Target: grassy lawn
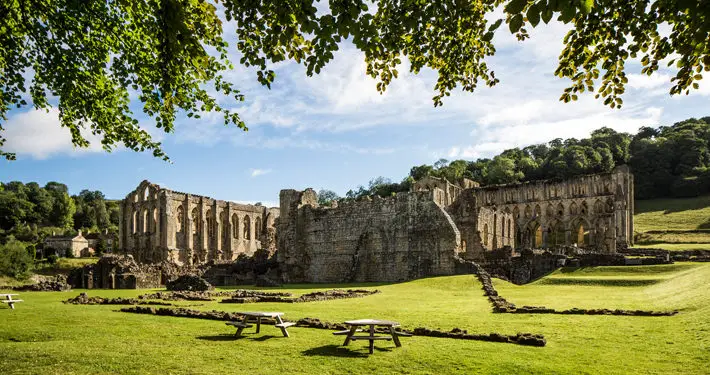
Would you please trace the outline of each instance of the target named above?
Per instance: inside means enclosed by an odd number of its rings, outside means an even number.
[[[283,311],[289,321],[308,316],[335,322],[358,318],[377,318],[397,320],[407,329],[422,326],[449,330],[457,327],[477,333],[498,332],[508,334],[519,332],[543,333],[549,342],[542,348],[496,343],[420,337],[403,338],[403,347],[395,349],[393,343],[377,343],[375,354],[367,355],[366,343],[356,342],[346,348],[340,347],[342,336],[332,336],[329,331],[294,327],[289,329],[292,338],[282,338],[277,328],[266,326],[259,335],[249,333],[246,338],[233,340],[234,329],[216,321],[117,313],[118,306],[84,306],[66,305],[59,302],[81,292],[22,293],[23,302],[14,311],[0,307],[0,348],[4,373],[155,373],[324,374],[417,373],[570,374],[707,374],[707,354],[710,349],[710,291],[703,287],[710,278],[710,264],[682,264],[630,267],[599,267],[574,270],[564,269],[529,285],[519,287],[496,279],[495,284],[501,294],[517,305],[545,305],[556,308],[581,307],[680,309],[681,313],[672,317],[641,317],[493,314],[474,276],[437,277],[390,285],[356,285],[370,289],[379,289],[382,293],[362,298],[294,304],[222,304],[215,302],[182,302],[178,304],[196,309]],[[132,297],[149,291],[130,290],[89,290],[89,295]],[[323,285],[291,285],[278,289],[300,294],[332,287]]]
[[[639,232],[643,232],[651,230],[677,230],[710,229],[710,195],[693,198],[658,199],[650,200],[637,200],[635,203],[635,211],[634,220],[635,230]]]

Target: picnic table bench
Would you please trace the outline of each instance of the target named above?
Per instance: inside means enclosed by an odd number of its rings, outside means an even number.
[[[343,346],[347,346],[351,341],[362,340],[369,340],[369,353],[372,354],[374,350],[374,341],[377,340],[394,341],[396,347],[401,347],[400,336],[405,337],[411,336],[411,334],[395,330],[395,327],[400,325],[398,322],[382,320],[364,319],[347,321],[343,323],[351,327],[347,330],[334,332],[333,335],[346,335],[346,336]],[[375,326],[381,326],[388,327],[388,330],[391,337],[385,336],[377,336],[375,333]],[[359,332],[366,332],[366,335],[355,335]],[[358,328],[358,327],[369,326],[367,330]]]
[[[262,318],[270,318],[275,319],[276,323],[274,326],[281,329],[282,333],[285,337],[290,337],[287,328],[297,324],[294,322],[284,322],[281,317],[284,314],[280,312],[237,312],[237,314],[242,315],[244,319],[237,321],[228,322],[225,324],[238,328],[235,334],[238,338],[242,333],[243,329],[252,327],[253,325],[248,323],[248,318],[256,319],[256,333],[260,333],[261,322]]]
[[[0,294],[0,302],[8,304],[8,306],[12,309],[14,309],[14,304],[18,302],[23,302],[23,300],[19,299],[13,299],[12,296],[17,296],[20,294]],[[1,299],[4,297],[6,299]]]

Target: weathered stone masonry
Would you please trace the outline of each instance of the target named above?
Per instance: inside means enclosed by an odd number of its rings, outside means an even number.
[[[318,207],[315,191],[282,190],[280,195],[281,213],[278,228],[278,264],[285,282],[332,282],[401,281],[425,276],[455,274],[455,256],[484,262],[491,251],[507,247],[511,249],[554,249],[574,248],[593,253],[613,253],[628,246],[633,236],[633,177],[624,165],[608,173],[576,177],[565,181],[538,181],[519,184],[479,187],[475,182],[464,180],[458,185],[431,176],[415,183],[411,192],[387,198],[377,197],[339,204],[332,208]],[[558,261],[551,253],[549,259],[542,257],[543,262],[556,268]],[[520,254],[511,250],[512,257]]]
[[[315,191],[308,189],[304,191],[282,190],[280,195],[281,215],[278,228],[279,240],[278,262],[285,282],[355,282],[378,281],[394,282],[435,275],[449,275],[455,273],[455,255],[459,252],[460,236],[451,218],[442,207],[434,202],[432,192],[401,193],[391,197],[344,203],[332,208],[318,207]]]
[[[507,245],[516,248],[553,248],[567,246],[575,246],[605,253],[615,253],[618,249],[627,247],[633,242],[634,179],[627,166],[619,166],[609,173],[581,176],[562,181],[536,181],[525,183],[484,187],[464,190],[461,194],[461,198],[469,200],[473,197],[475,206],[491,209],[494,213],[493,222],[488,222],[487,230],[481,231],[482,247],[486,250],[492,250]],[[478,248],[468,247],[466,251],[479,252]]]
[[[182,265],[200,264],[212,260],[233,260],[240,254],[252,255],[257,249],[263,248],[275,252],[275,221],[279,214],[279,209],[261,206],[240,204],[218,200],[207,197],[171,191],[144,180],[136,190],[128,194],[120,204],[119,247],[133,255],[137,262],[154,263],[169,261]]]

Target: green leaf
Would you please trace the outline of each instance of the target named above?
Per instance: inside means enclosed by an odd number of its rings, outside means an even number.
[[[533,27],[537,26],[538,23],[539,25],[540,17],[540,12],[536,4],[532,4],[528,9],[526,15],[528,19],[528,20]]]
[[[509,27],[510,31],[514,34],[518,32],[522,26],[523,24],[523,18],[521,14],[517,14],[510,20]]]
[[[498,19],[497,21],[492,24],[489,28],[489,31],[494,31],[498,29],[502,23],[503,19]]]
[[[580,0],[580,5],[581,5],[580,9],[586,14],[589,14],[591,11],[594,4],[594,0]]]
[[[542,21],[546,24],[548,24],[551,19],[553,15],[553,11],[552,10],[548,8],[543,11],[541,15]]]
[[[527,0],[513,0],[505,6],[505,12],[511,14],[520,13],[524,8],[527,3]]]

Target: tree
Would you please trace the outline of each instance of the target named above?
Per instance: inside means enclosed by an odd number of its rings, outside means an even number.
[[[3,16],[0,26],[0,120],[5,120],[10,108],[28,106],[25,96],[28,92],[34,107],[44,109],[54,106],[48,94],[58,96],[61,125],[69,129],[75,146],[89,146],[81,132],[82,128],[102,136],[103,149],[110,150],[120,143],[135,151],[151,151],[155,157],[168,158],[159,144],[140,126],[130,108],[131,94],[136,96],[157,127],[171,133],[178,111],[194,118],[209,112],[222,113],[225,123],[247,130],[239,115],[219,103],[218,95],[241,101],[245,97],[222,74],[234,67],[228,57],[229,46],[224,37],[222,22],[233,23],[240,64],[257,67],[256,80],[269,88],[276,76],[271,64],[289,59],[304,65],[307,76],[319,73],[346,40],[364,53],[368,75],[378,80],[377,88],[381,93],[397,75],[403,56],[414,74],[428,67],[438,72],[433,101],[436,107],[457,87],[472,93],[480,83],[492,86],[499,82],[487,61],[496,52],[492,37],[504,21],[521,42],[529,37],[528,29],[555,19],[572,27],[566,37],[555,74],[573,81],[560,98],[566,102],[577,99],[579,92],[594,91],[611,107],[620,106],[626,83],[625,62],[639,57],[644,67],[641,73],[650,75],[659,69],[659,63],[668,57],[678,69],[670,94],[676,94],[698,88],[701,72],[710,69],[710,43],[708,39],[710,6],[707,1],[648,0],[542,0],[406,1],[378,0],[372,4],[364,0],[328,2],[328,9],[316,7],[316,1],[146,0],[99,2],[60,0],[2,2],[0,11]],[[668,24],[673,31],[665,37],[658,30],[660,24]],[[216,3],[223,6],[225,20],[219,19]],[[16,156],[0,150],[0,155],[12,160]],[[29,88],[25,79],[32,77]]]
[[[523,173],[515,171],[515,162],[509,158],[501,156],[495,156],[492,160],[488,168],[488,178],[491,184],[504,184],[518,182],[523,178]]]
[[[1,274],[19,279],[24,279],[28,277],[34,261],[34,256],[30,256],[26,244],[15,240],[11,240],[4,245],[0,245],[0,274]]]
[[[317,195],[318,199],[318,204],[322,206],[330,206],[334,200],[335,201],[336,201],[341,198],[338,195],[338,194],[333,191],[324,189],[321,189],[318,193]]]

